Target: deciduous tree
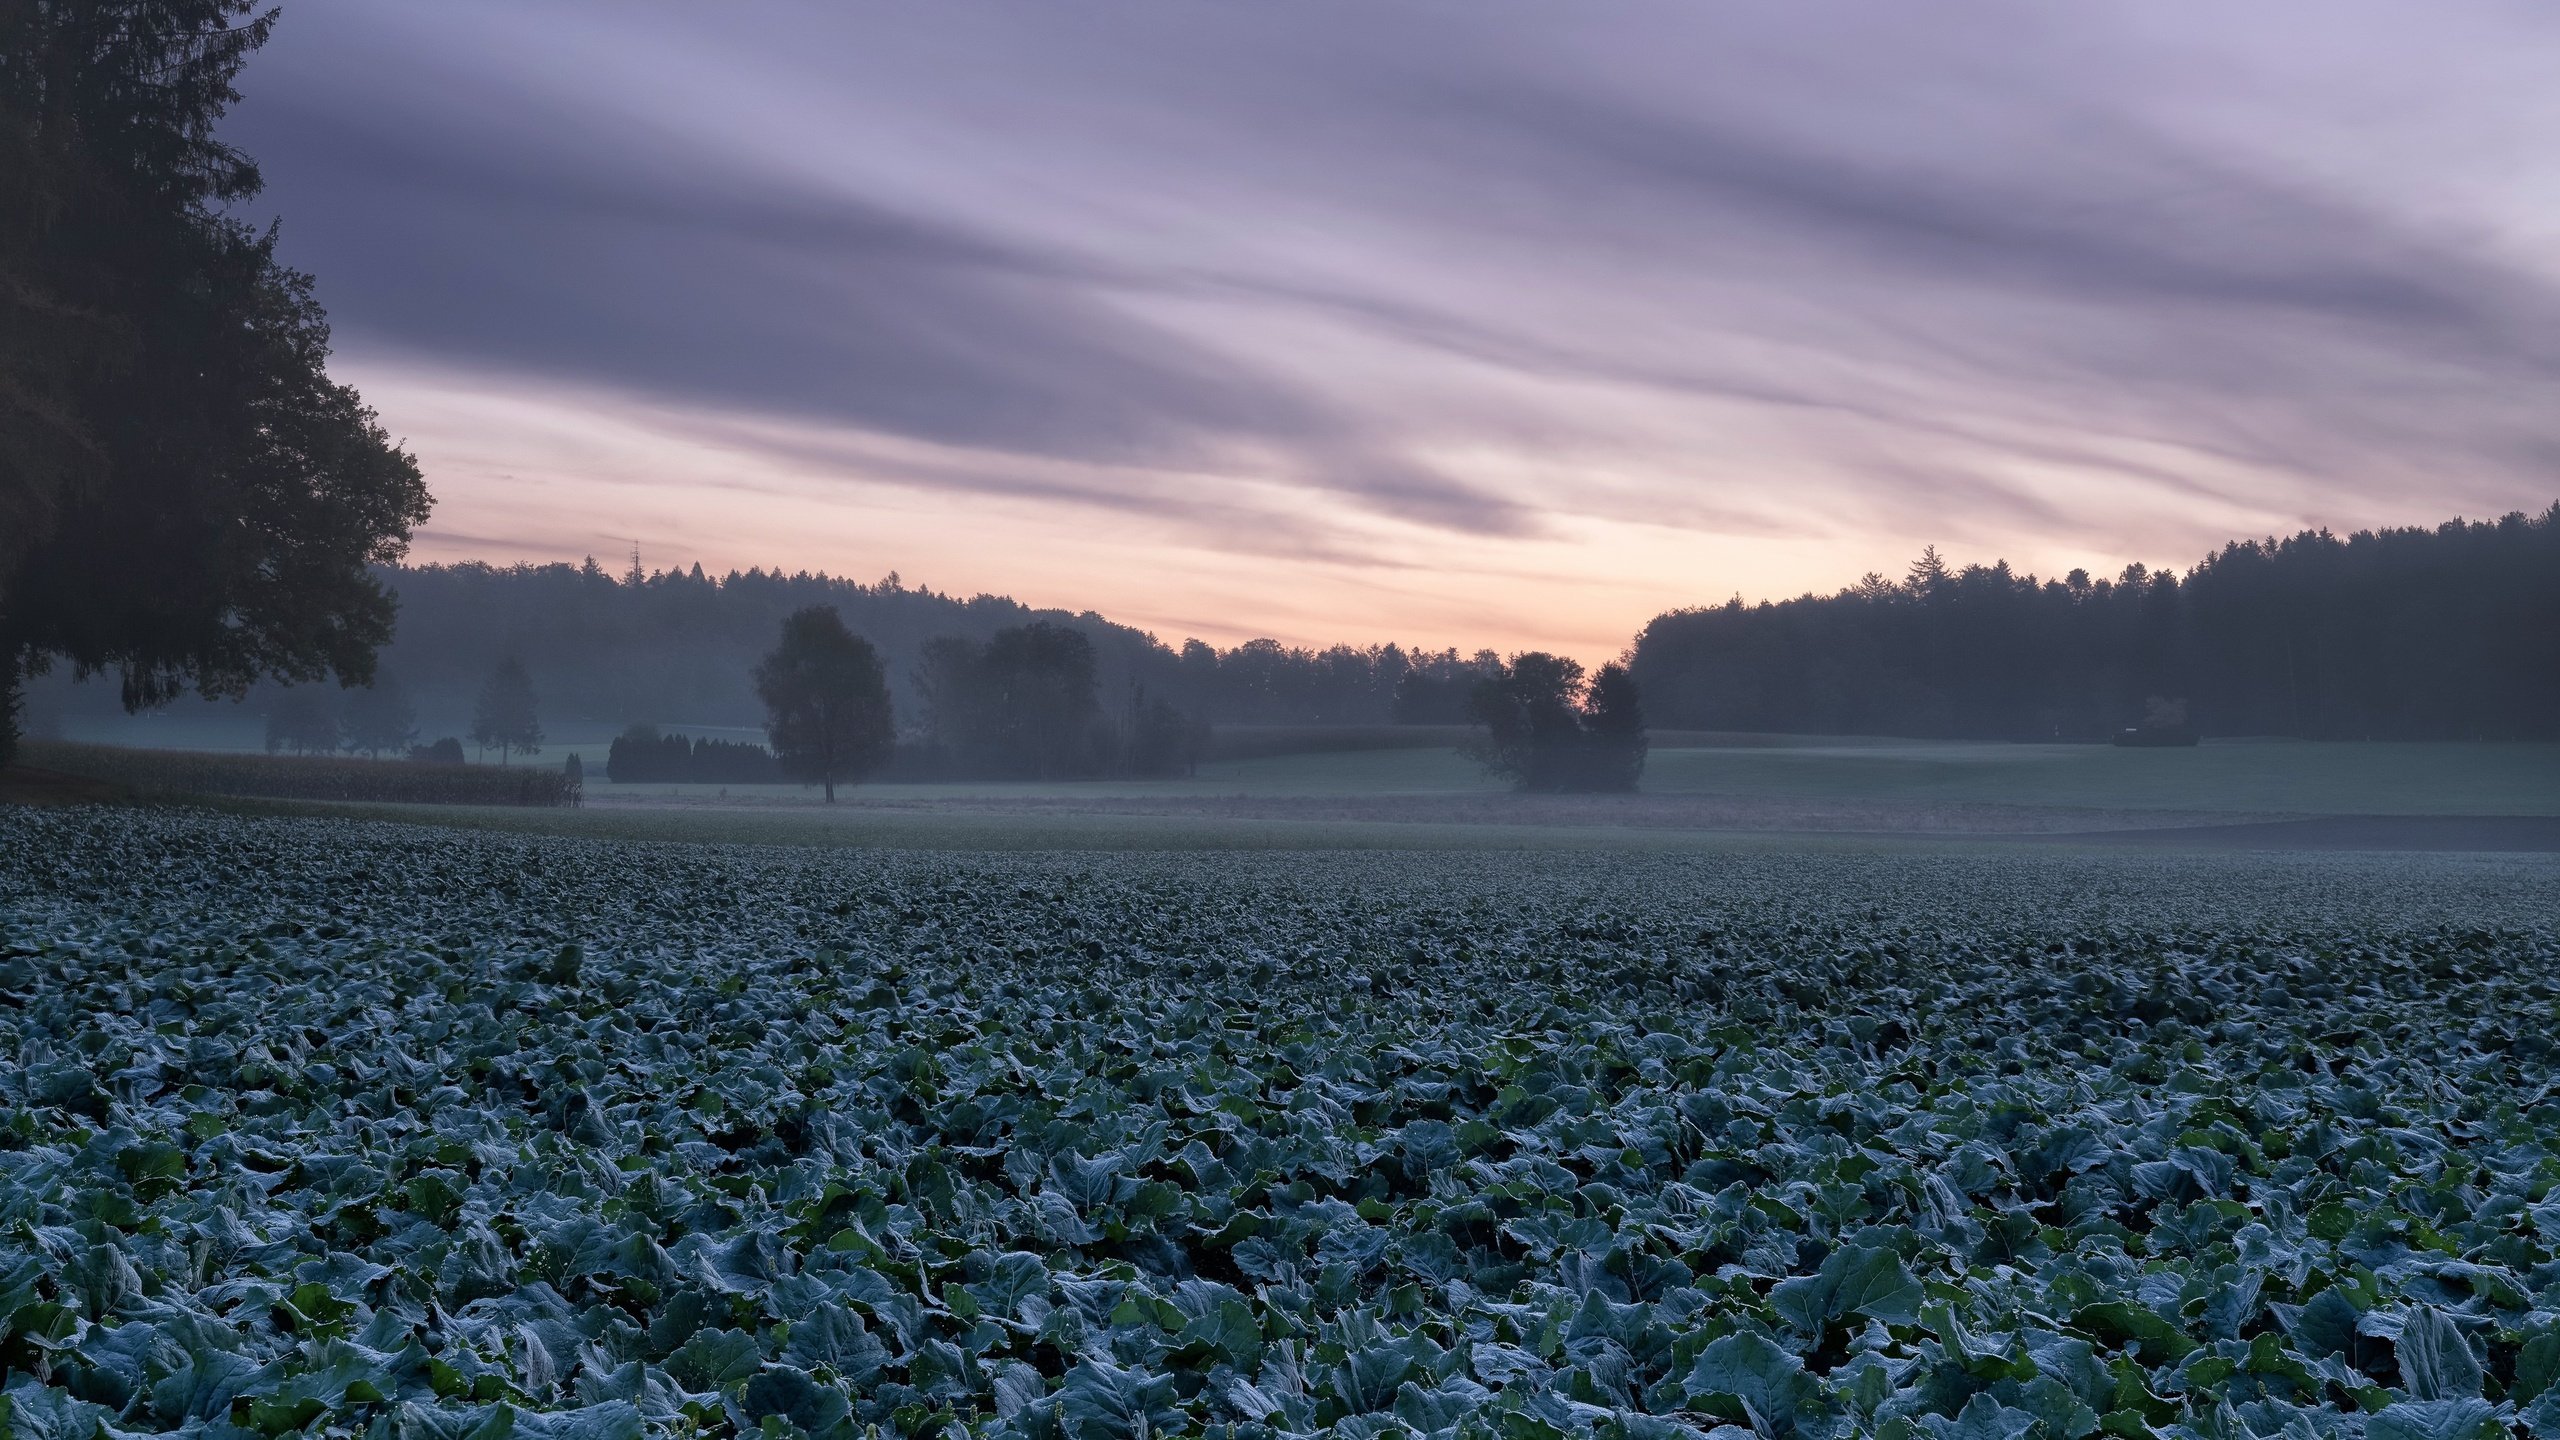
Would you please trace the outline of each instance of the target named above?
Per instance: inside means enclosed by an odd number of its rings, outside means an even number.
[[[287,749],[298,755],[325,754],[336,751],[342,738],[336,709],[330,696],[318,685],[285,687],[273,695],[264,718],[264,744],[270,754]]]
[[[834,607],[809,607],[785,619],[780,643],[755,670],[756,691],[766,708],[768,734],[783,771],[794,778],[823,785],[826,802],[833,803],[838,782],[856,782],[890,759],[896,738],[884,670],[871,644],[846,630]]]
[[[378,758],[382,753],[402,754],[418,736],[415,711],[398,679],[387,673],[377,673],[371,684],[346,692],[341,720],[342,742],[346,749]]]
[[[1621,664],[1606,665],[1587,686],[1579,662],[1542,652],[1525,652],[1494,668],[1494,673],[1478,683],[1470,697],[1470,712],[1485,731],[1469,750],[1492,773],[1530,791],[1633,791],[1649,748],[1634,682]]]
[[[512,753],[538,754],[545,735],[538,721],[536,697],[524,667],[511,656],[499,663],[484,686],[475,708],[471,739],[481,748],[499,748],[503,766]]]

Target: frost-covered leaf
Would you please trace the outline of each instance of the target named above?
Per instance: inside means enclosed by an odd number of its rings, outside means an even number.
[[[2453,1323],[2434,1307],[2419,1307],[2404,1320],[2395,1344],[2403,1381],[2412,1396],[2421,1401],[2451,1401],[2477,1398],[2481,1394],[2483,1373],[2468,1343]]]

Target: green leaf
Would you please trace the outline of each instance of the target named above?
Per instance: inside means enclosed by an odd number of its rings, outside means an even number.
[[[2482,1394],[2483,1372],[2467,1341],[2449,1318],[2433,1307],[2420,1307],[2407,1315],[2395,1344],[2404,1387],[2419,1401],[2445,1401],[2477,1398]]]
[[[2021,1440],[2037,1423],[2038,1417],[2031,1412],[2000,1405],[1988,1392],[1976,1394],[1955,1419],[1934,1415],[1922,1416],[1922,1423],[1933,1440]]]
[[[1805,1371],[1800,1360],[1761,1335],[1744,1332],[1722,1337],[1701,1352],[1683,1383],[1690,1407],[1703,1409],[1727,1419],[1750,1423],[1754,1416],[1781,1434],[1793,1431],[1800,1415],[1815,1405],[1821,1393],[1821,1383]]]
[[[733,1329],[706,1329],[696,1332],[664,1362],[669,1375],[688,1390],[703,1391],[716,1390],[755,1372],[762,1358],[755,1337]]]
[[[10,1440],[93,1440],[101,1435],[103,1423],[112,1416],[111,1410],[76,1399],[62,1390],[38,1385],[21,1377],[0,1399],[0,1435]]]
[[[849,1417],[850,1401],[842,1390],[821,1384],[807,1372],[784,1363],[766,1366],[748,1379],[739,1396],[739,1408],[750,1420],[777,1415],[811,1436],[822,1434]]]
[[[2019,1398],[2025,1411],[2044,1427],[2045,1434],[2056,1440],[2081,1440],[2099,1429],[2100,1419],[2095,1410],[2081,1400],[2068,1385],[2050,1375],[2040,1375],[2021,1388]]]
[[[2330,1286],[2300,1306],[2279,1304],[2269,1307],[2280,1323],[2305,1353],[2315,1357],[2349,1354],[2364,1312],[2338,1286]]]
[[[506,1426],[491,1437],[486,1426],[470,1440],[607,1440],[641,1440],[645,1428],[637,1408],[624,1401],[609,1401],[589,1406],[555,1411],[527,1410],[501,1402],[492,1418],[493,1426],[500,1415],[506,1418]]]
[[[1770,1309],[1794,1328],[1818,1337],[1833,1323],[1858,1314],[1891,1323],[1912,1323],[1925,1292],[1896,1253],[1880,1246],[1848,1246],[1832,1251],[1814,1275],[1782,1281],[1769,1292]]]
[[[2104,1301],[2081,1307],[2070,1318],[2077,1329],[2112,1344],[2135,1343],[2152,1363],[2173,1363],[2197,1348],[2199,1343],[2171,1322],[2145,1307],[2127,1301]]]
[[[2531,1401],[2550,1389],[2555,1378],[2560,1378],[2560,1328],[2552,1328],[2532,1337],[2520,1348],[2515,1366],[2515,1381],[2509,1391],[2509,1399],[2519,1404]]]
[[[1059,1390],[1061,1420],[1074,1440],[1139,1440],[1179,1425],[1179,1414],[1170,1408],[1175,1379],[1165,1374],[1149,1375],[1087,1358],[1071,1369]]]
[[[2488,1440],[2505,1432],[2496,1417],[2496,1408],[2479,1398],[2456,1398],[2427,1401],[2419,1400],[2395,1402],[2365,1420],[2365,1440]]]
[[[1011,1419],[1026,1408],[1044,1398],[1047,1393],[1047,1381],[1035,1367],[1019,1361],[1000,1361],[991,1368],[991,1392],[999,1418]]]
[[[1214,1310],[1190,1321],[1175,1339],[1175,1349],[1179,1351],[1196,1348],[1224,1360],[1240,1369],[1249,1368],[1260,1356],[1264,1347],[1264,1338],[1251,1308],[1240,1301],[1229,1299],[1220,1301]]]

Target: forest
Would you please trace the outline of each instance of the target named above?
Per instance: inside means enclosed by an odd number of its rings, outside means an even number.
[[[1834,595],[1678,610],[1654,618],[1635,640],[1630,664],[1656,726],[1742,731],[1988,739],[2097,740],[2165,711],[2207,735],[2322,739],[2511,740],[2560,738],[2560,504],[2539,514],[2335,535],[2325,530],[2227,544],[2183,574],[2131,565],[2114,579],[2020,575],[2004,563],[1952,566],[1930,549],[1899,583],[1873,574]]]
[[[1651,725],[1661,729],[2026,740],[2098,740],[2169,713],[2206,735],[2326,739],[2507,740],[2560,738],[2560,505],[2538,514],[2337,535],[2325,530],[2227,544],[2183,572],[2129,565],[2112,578],[2023,574],[2003,562],[1955,564],[1929,549],[1899,581],[1872,574],[1833,595],[1672,610],[1644,625],[1625,656]],[[1096,614],[1036,609],[1004,595],[961,597],[887,577],[867,584],[824,574],[688,569],[610,573],[591,559],[582,565],[381,565],[372,574],[397,607],[397,627],[380,656],[382,683],[403,693],[422,737],[467,734],[494,665],[520,661],[552,729],[752,732],[763,722],[749,672],[785,614],[827,604],[879,651],[903,737],[901,769],[1036,775],[1118,768],[1129,762],[1039,754],[952,720],[971,683],[967,654],[1035,624],[1080,638],[1079,688],[1090,674],[1091,717],[1129,741],[1151,729],[1150,754],[1182,754],[1172,726],[1468,724],[1470,693],[1502,669],[1495,653],[1376,644],[1305,648],[1261,638],[1223,649],[1193,638],[1177,646]],[[111,686],[70,687],[60,672],[30,688],[35,720],[115,706]],[[249,694],[272,728],[297,693],[267,684]]]
[[[1177,648],[1095,614],[1036,609],[1004,596],[960,597],[906,584],[895,573],[868,584],[828,575],[752,569],[714,576],[699,568],[612,573],[591,560],[584,564],[383,566],[376,574],[398,604],[398,625],[379,666],[407,692],[425,731],[463,734],[477,694],[498,660],[519,659],[539,694],[546,724],[702,730],[760,728],[763,716],[749,673],[786,614],[811,605],[828,605],[881,653],[902,730],[915,731],[930,721],[928,663],[937,640],[983,646],[1001,632],[1043,623],[1078,634],[1089,644],[1096,702],[1113,718],[1166,701],[1190,717],[1220,724],[1382,724],[1397,716],[1397,687],[1412,678],[1454,681],[1426,696],[1414,719],[1462,722],[1465,691],[1494,658],[1380,645],[1307,650],[1264,639],[1221,650],[1195,639]]]

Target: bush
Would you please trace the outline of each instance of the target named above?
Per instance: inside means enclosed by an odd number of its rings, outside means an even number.
[[[562,771],[469,765],[432,760],[410,763],[345,758],[293,757],[159,750],[53,742],[26,742],[21,760],[31,767],[123,785],[146,794],[203,795],[389,803],[560,806],[577,804],[577,792]],[[460,746],[448,739],[429,751],[451,745],[458,761]]]
[[[607,778],[615,783],[781,784],[787,781],[775,756],[763,746],[747,742],[688,738],[680,733],[661,736],[653,725],[634,725],[612,742],[607,759]]]

